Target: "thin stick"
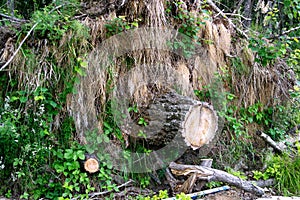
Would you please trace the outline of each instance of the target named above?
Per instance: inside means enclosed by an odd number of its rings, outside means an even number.
[[[41,21],[40,19],[39,21],[35,23],[31,29],[29,31],[25,37],[21,42],[17,49],[16,50],[10,58],[0,69],[0,71],[3,71],[4,69],[5,68],[10,64],[21,48],[23,44],[27,39],[35,28]],[[60,5],[54,8],[50,11],[49,11],[48,15],[49,14],[63,6],[64,5]]]
[[[23,44],[29,36],[34,29],[38,24],[40,22],[36,22],[38,23],[35,23],[31,29],[29,31],[25,37],[21,42],[17,49],[16,50],[7,62],[1,67],[0,71],[4,71],[2,70],[9,65],[17,54],[21,48]]]
[[[113,192],[113,190],[106,190],[108,191],[98,192],[97,192],[89,194],[88,195],[90,199],[96,196],[103,195]],[[127,186],[135,181],[132,180],[130,180],[126,182],[125,183],[118,186],[117,185],[117,189],[119,189],[123,187]],[[76,200],[81,197],[80,196],[80,195],[76,197],[71,199],[72,200]]]
[[[281,34],[272,36],[267,39],[272,39],[279,38],[281,36],[287,35],[288,34],[299,29],[300,29],[300,26],[296,27],[290,29],[286,31],[283,31]],[[293,38],[297,38],[298,36],[294,37],[290,37]]]
[[[211,194],[227,190],[231,189],[230,188],[229,186],[221,186],[223,187],[219,187],[211,189],[198,192],[190,194],[186,194],[186,196],[188,196],[192,198],[193,199],[197,199],[195,198],[201,197],[205,195]],[[165,199],[166,200],[175,200],[178,198],[174,197],[169,198]]]
[[[6,15],[7,14],[0,13],[0,16],[10,20],[12,21],[19,22],[28,22],[28,20],[20,19],[18,19],[18,18]]]

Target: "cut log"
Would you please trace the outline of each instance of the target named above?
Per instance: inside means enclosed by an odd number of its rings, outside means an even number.
[[[94,173],[98,171],[99,169],[99,162],[97,158],[95,157],[97,156],[91,155],[86,155],[86,159],[83,164],[84,164],[84,168],[87,172],[92,173]]]
[[[196,172],[198,180],[217,181],[222,182],[237,187],[246,191],[249,192],[253,193],[259,196],[261,196],[264,194],[264,190],[261,188],[255,185],[251,182],[249,181],[245,181],[235,176],[223,171],[207,167],[200,166],[194,165],[187,165],[177,164],[173,162],[171,162],[169,166],[170,169],[173,174],[178,176],[185,175],[185,176]]]
[[[213,139],[217,130],[217,116],[211,105],[205,102],[197,101],[189,97],[180,95],[175,92],[169,92],[155,98],[145,110],[145,118],[149,124],[145,127],[139,127],[125,126],[125,132],[130,133],[131,136],[145,140],[150,146],[163,146],[172,141],[176,134],[180,134],[183,138],[187,146],[189,146],[194,150],[195,150],[208,143]],[[136,133],[142,131],[144,135],[141,137]]]

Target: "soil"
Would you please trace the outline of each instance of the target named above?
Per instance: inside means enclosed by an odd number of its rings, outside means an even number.
[[[257,196],[251,193],[245,192],[241,190],[237,189],[229,189],[231,190],[216,193],[214,194],[207,195],[201,199],[205,200],[253,200],[258,198]]]

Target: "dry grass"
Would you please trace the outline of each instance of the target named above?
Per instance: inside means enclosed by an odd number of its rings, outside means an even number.
[[[105,28],[104,24],[111,19],[114,14],[98,16],[94,19],[87,17],[80,22],[89,28],[91,37],[90,41],[83,40],[71,43],[72,38],[78,37],[77,33],[68,32],[61,40],[58,47],[51,45],[46,39],[36,41],[32,50],[35,56],[31,58],[26,57],[22,52],[18,54],[10,68],[10,73],[17,75],[20,89],[25,88],[33,90],[39,86],[53,85],[53,82],[63,84],[62,71],[65,75],[70,68],[65,67],[74,65],[74,58],[89,53],[89,64],[86,76],[80,77],[80,84],[76,85],[77,93],[68,99],[68,109],[74,118],[79,138],[84,138],[84,133],[97,127],[101,132],[102,122],[100,114],[105,112],[105,104],[113,95],[110,89],[114,87],[120,87],[119,95],[130,98],[130,102],[138,104],[146,104],[154,95],[153,85],[155,85],[155,92],[171,87],[186,95],[193,96],[192,91],[196,89],[201,90],[205,86],[213,83],[216,73],[223,74],[221,68],[230,68],[231,83],[224,83],[233,86],[233,91],[239,99],[239,105],[249,106],[259,101],[266,105],[272,106],[288,98],[287,92],[290,87],[289,74],[284,63],[279,60],[272,66],[264,68],[254,63],[253,55],[247,47],[247,41],[237,40],[233,43],[230,28],[220,20],[215,20],[196,9],[189,8],[193,13],[203,19],[205,23],[198,34],[203,44],[196,50],[197,54],[191,59],[185,59],[167,50],[166,41],[170,40],[172,33],[155,33],[151,36],[142,29],[136,32],[134,36],[119,35],[106,40]],[[143,18],[141,26],[166,28],[165,1],[161,0],[148,2],[139,0],[133,0],[126,4],[120,15],[126,15],[129,20]],[[231,65],[231,56],[240,57],[244,65],[246,73],[240,75]],[[8,55],[12,48],[8,44],[2,55],[2,59]],[[56,66],[46,58],[53,57],[57,61]],[[133,61],[128,69],[125,63],[128,58]],[[96,49],[90,51],[90,45]],[[152,46],[160,47],[152,50]],[[111,81],[111,85],[107,85],[108,81]],[[77,52],[74,56],[73,49]],[[171,28],[176,24],[170,24]],[[145,34],[149,38],[144,38]]]

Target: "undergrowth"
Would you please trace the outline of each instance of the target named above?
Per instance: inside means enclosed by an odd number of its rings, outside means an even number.
[[[75,198],[88,199],[91,192],[96,191],[119,191],[110,174],[115,173],[109,155],[105,154],[96,146],[95,142],[105,144],[113,139],[125,147],[127,146],[121,131],[113,117],[112,102],[108,100],[104,106],[103,123],[103,135],[98,135],[96,130],[90,132],[85,140],[93,145],[85,146],[73,141],[77,139],[74,121],[68,114],[66,107],[69,95],[75,93],[74,84],[78,83],[78,77],[86,75],[85,71],[88,66],[86,61],[87,54],[92,48],[89,43],[89,29],[73,18],[79,6],[79,1],[57,1],[42,3],[33,0],[35,6],[31,13],[22,13],[26,19],[30,17],[30,22],[25,24],[17,34],[19,44],[34,24],[38,23],[29,42],[24,44],[11,67],[11,73],[0,73],[0,182],[0,193],[9,198],[36,199],[44,198],[53,199],[68,199]],[[222,104],[227,106],[217,114],[225,119],[225,126],[223,132],[225,140],[220,146],[224,147],[217,156],[219,163],[227,164],[231,167],[238,162],[243,159],[255,165],[260,154],[253,144],[256,135],[248,127],[254,124],[269,135],[276,141],[284,139],[288,130],[294,126],[300,124],[299,102],[300,92],[299,83],[289,90],[291,100],[288,104],[271,107],[258,102],[246,107],[236,106],[238,96],[230,88]],[[254,178],[259,179],[275,178],[277,182],[276,189],[286,195],[294,194],[299,195],[300,187],[300,160],[299,152],[295,157],[285,154],[280,156],[275,155],[267,162],[268,168],[264,172],[254,171]],[[177,30],[190,38],[180,43],[175,41],[172,45],[176,49],[180,49],[187,58],[191,57],[195,49],[192,44],[210,43],[212,41],[205,41],[197,35],[202,26],[204,19],[198,17],[182,7],[182,1],[168,2],[166,11],[168,16],[178,24]],[[291,51],[291,55],[287,62],[295,70],[299,79],[299,62],[300,54],[297,48],[291,49],[292,44],[284,44],[279,42],[274,46],[268,46],[262,37],[255,37],[250,40],[250,47],[256,54],[256,62],[261,63],[264,67],[275,62],[277,57],[287,57],[287,52]],[[128,21],[125,16],[119,16],[105,24],[106,38],[130,29],[138,28],[142,20],[138,18],[132,21]],[[82,170],[82,163],[86,156],[86,152],[90,154],[96,154],[100,162],[99,171],[95,174],[88,174]],[[130,178],[135,180],[141,188],[147,188],[151,183],[151,178],[149,174],[125,174],[121,175],[126,181]],[[210,101],[212,92],[208,86],[194,92],[201,101]],[[247,72],[240,59],[236,59],[232,62],[242,75]],[[167,191],[162,191],[154,197],[140,197],[140,199],[162,199],[168,197]],[[142,145],[137,145],[130,149],[125,150],[149,153],[149,149]],[[230,71],[224,71],[219,80],[230,85]],[[140,117],[137,122],[139,126],[147,126],[147,122],[144,118]],[[243,173],[227,168],[231,173],[244,178]],[[189,199],[185,194],[179,194],[176,198]],[[138,112],[135,106],[128,108],[130,112]],[[108,90],[113,90],[112,81],[108,83]],[[210,187],[217,186],[221,183],[211,183]],[[36,43],[38,37],[41,42]]]

